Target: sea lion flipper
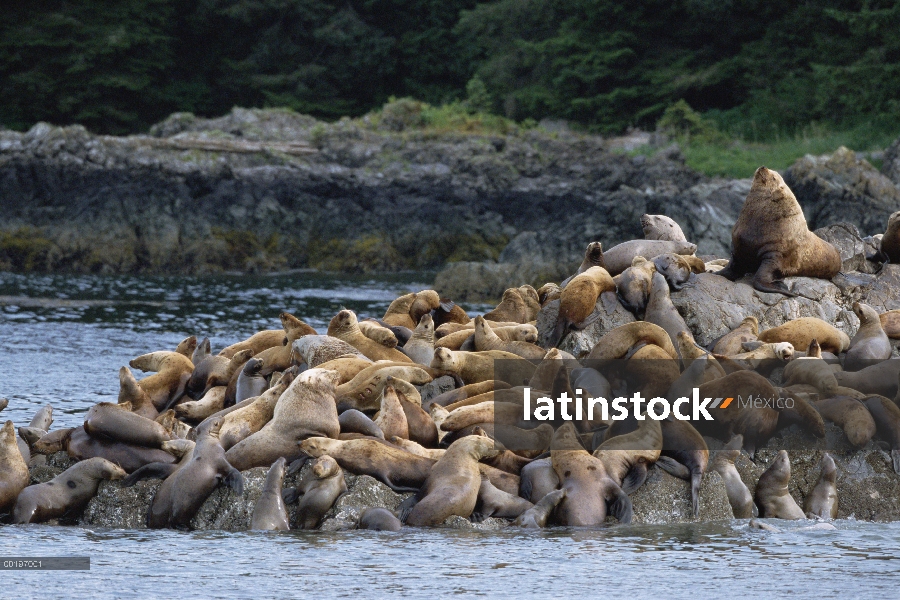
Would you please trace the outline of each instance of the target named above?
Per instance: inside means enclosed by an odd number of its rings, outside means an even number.
[[[131,487],[140,481],[147,479],[165,479],[178,469],[178,465],[170,463],[150,463],[139,468],[122,480],[121,487]]]
[[[469,516],[469,521],[476,524],[484,521],[486,517],[483,513],[475,511]]]
[[[420,499],[418,492],[417,494],[411,496],[399,504],[397,509],[399,521],[405,524],[410,513]]]
[[[692,505],[694,518],[699,517],[700,506],[699,508],[700,487],[702,482],[702,472],[695,472],[691,474],[691,485]]]
[[[608,512],[617,518],[620,523],[627,524],[631,523],[633,516],[633,508],[631,500],[619,487],[615,487],[614,493],[612,502],[608,502]]]
[[[647,477],[648,473],[647,463],[643,462],[638,462],[629,471],[623,481],[621,487],[623,492],[627,494],[633,493],[643,484]]]
[[[243,495],[244,481],[241,472],[233,467],[231,467],[228,473],[223,480],[223,483],[233,491],[237,495]]]
[[[604,309],[608,314],[614,313],[618,305],[618,299],[615,291],[607,291],[600,294],[600,298]],[[593,319],[598,319],[599,315]]]
[[[691,472],[686,466],[670,457],[665,456],[661,456],[655,464],[671,475],[680,479],[687,480],[691,480]]]
[[[293,461],[290,465],[286,472],[286,476],[292,475],[300,471],[305,464],[312,457],[306,456],[301,456],[301,457]]]
[[[439,305],[440,309],[444,311],[449,313],[455,305],[454,301],[443,299],[442,300]]]
[[[291,504],[295,503],[299,499],[302,494],[298,487],[292,487],[290,488],[286,488],[282,490],[282,498],[285,504]]]
[[[753,287],[759,291],[769,293],[779,293],[791,297],[795,297],[799,294],[790,291],[784,281],[776,277],[779,269],[779,261],[777,257],[768,257],[762,261],[753,279]]]

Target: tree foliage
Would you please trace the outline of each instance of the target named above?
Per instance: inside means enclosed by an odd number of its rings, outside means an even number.
[[[679,100],[728,129],[764,136],[773,131],[790,131],[814,121],[848,127],[868,123],[888,127],[900,124],[900,0],[830,0],[783,4],[755,0],[528,0],[214,0],[39,0],[4,5],[0,26],[0,124],[22,129],[37,121],[84,124],[96,131],[115,133],[141,131],[175,110],[214,116],[236,106],[282,106],[325,118],[362,114],[383,104],[390,96],[416,98],[434,105],[459,101],[515,119],[565,119],[591,130],[613,132],[632,126],[651,126]]]

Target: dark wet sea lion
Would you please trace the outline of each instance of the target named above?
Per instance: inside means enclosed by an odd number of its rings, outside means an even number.
[[[284,457],[280,457],[273,463],[268,472],[262,493],[256,503],[251,519],[250,530],[289,530],[289,523],[287,511],[282,496],[282,486],[285,474],[285,465],[286,461]]]
[[[343,472],[335,459],[327,455],[316,458],[296,489],[296,493],[302,493],[297,512],[300,529],[314,529],[331,507],[340,495],[347,492],[347,488]]]
[[[860,326],[858,331],[850,341],[850,346],[846,354],[843,366],[845,371],[858,371],[877,362],[886,360],[891,357],[892,346],[888,337],[884,331],[878,314],[872,307],[856,301],[853,305],[853,311],[860,320]]]
[[[741,478],[735,466],[734,462],[740,454],[743,443],[743,437],[737,434],[723,449],[714,452],[710,467],[722,477],[734,518],[750,518],[754,516],[755,508],[753,497],[748,488]]]
[[[805,499],[804,504],[805,514],[822,519],[831,520],[836,519],[838,514],[839,500],[836,485],[836,467],[833,459],[828,453],[824,453],[821,462],[821,470],[819,478],[815,486]]]
[[[377,531],[399,531],[402,527],[402,523],[395,515],[385,508],[368,507],[361,514],[358,525],[358,529],[363,529]]]
[[[755,500],[760,510],[760,516],[765,518],[798,519],[804,519],[805,515],[788,490],[791,471],[788,455],[785,450],[780,450],[777,457],[765,472],[760,477],[757,483],[755,494]]]
[[[875,395],[865,399],[863,403],[870,412],[875,422],[879,437],[887,441],[891,449],[890,453],[893,467],[896,473],[900,474],[900,410],[894,402],[882,396]]]

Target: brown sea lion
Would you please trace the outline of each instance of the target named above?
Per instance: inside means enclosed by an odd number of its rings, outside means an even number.
[[[266,480],[261,494],[255,505],[251,520],[250,530],[289,531],[289,520],[287,512],[282,496],[282,487],[285,474],[285,465],[286,461],[284,457],[280,457],[272,465],[267,473]]]
[[[283,375],[272,387],[246,405],[228,413],[217,415],[222,418],[223,422],[220,428],[219,440],[224,450],[228,450],[238,443],[259,431],[272,419],[275,408],[281,396],[293,380],[293,373],[287,376]]]
[[[178,417],[194,423],[202,421],[226,407],[225,400],[227,390],[227,386],[215,386],[208,389],[202,397],[195,401],[184,402],[176,405],[174,409]]]
[[[662,444],[661,455],[657,464],[670,474],[690,482],[693,514],[696,519],[699,515],[699,497],[702,478],[707,469],[709,461],[709,451],[705,440],[690,422],[679,420],[670,416],[659,422],[662,434]]]
[[[0,431],[0,514],[6,513],[15,503],[18,496],[28,484],[30,480],[29,468],[17,445],[14,425],[12,421],[6,421]]]
[[[385,313],[382,319],[386,324],[406,327],[411,330],[415,328],[416,323],[410,315],[410,310],[416,299],[416,293],[410,293],[401,296],[392,301]]]
[[[375,424],[379,427],[384,434],[386,438],[396,436],[405,439],[409,439],[409,430],[405,412],[404,411],[394,387],[388,383],[384,388],[381,395],[380,408],[374,420]]]
[[[554,469],[550,457],[535,460],[523,467],[520,473],[520,487],[518,492],[521,497],[533,502],[537,502],[545,496],[559,487],[560,480]]]
[[[635,345],[640,343],[651,344],[659,346],[673,359],[677,359],[678,355],[671,339],[665,329],[655,324],[638,321],[620,326],[606,333],[595,345],[587,357],[590,360],[598,360],[623,358]]]
[[[276,330],[266,330],[255,333],[246,340],[228,346],[219,352],[219,356],[230,358],[239,351],[244,350],[250,350],[252,357],[270,348],[282,346],[285,338],[285,333],[284,329],[278,329]]]
[[[261,370],[264,364],[260,360],[251,358],[242,367],[236,377],[232,379],[234,386],[234,394],[233,398],[228,398],[232,390],[231,382],[226,390],[225,406],[230,406],[243,401],[249,398],[257,397],[265,392],[269,385],[265,377],[261,375]]]
[[[860,326],[858,331],[851,340],[843,365],[844,371],[858,371],[877,362],[886,360],[891,357],[892,346],[888,337],[882,327],[878,313],[872,307],[856,301],[853,305],[853,311],[860,320]]]
[[[89,435],[82,426],[70,430],[68,435],[58,440],[58,445],[67,452],[70,457],[80,461],[92,458],[104,458],[123,468],[126,472],[130,473],[147,464],[157,462],[176,462],[172,455],[158,448],[152,448],[97,438]],[[41,447],[44,442],[44,437],[35,444],[35,448]]]
[[[584,256],[583,260],[574,274],[570,276],[566,279],[558,286],[560,291],[565,288],[574,277],[583,273],[592,267],[600,267],[605,268],[605,264],[603,254],[602,243],[596,241],[588,244]],[[542,305],[545,301],[541,299],[541,294],[538,290],[538,296]]]
[[[442,298],[440,306],[433,311],[433,318],[435,327],[439,326],[445,323],[459,323],[464,324],[469,322],[470,318],[463,308],[449,300]]]
[[[269,348],[253,356],[262,362],[263,366],[260,371],[260,375],[268,375],[277,371],[283,371],[292,365],[292,358],[294,354],[294,342],[304,337],[317,335],[317,331],[306,323],[287,312],[283,312],[279,315],[285,334],[282,345]]]
[[[788,455],[785,450],[780,450],[776,458],[758,480],[755,492],[755,501],[759,508],[760,516],[766,518],[777,518],[795,520],[805,518],[805,514],[791,495],[788,489],[791,471]]]
[[[410,358],[398,350],[386,347],[368,338],[360,331],[356,315],[353,311],[345,309],[340,311],[332,319],[328,327],[328,335],[343,340],[358,350],[369,359],[376,360],[390,360],[396,362],[413,362]]]
[[[483,394],[488,392],[492,392],[495,388],[495,383],[492,379],[478,383],[466,385],[460,388],[457,388],[441,394],[431,399],[427,406],[423,406],[426,410],[430,410],[430,404],[436,404],[442,406],[446,406],[465,399]],[[503,384],[503,382],[499,382],[501,387],[509,384]]]
[[[320,437],[304,439],[299,445],[301,452],[311,457],[316,458],[326,455],[333,457],[343,469],[357,475],[368,475],[382,482],[395,491],[403,492],[416,491],[422,486],[436,461],[413,454],[403,449],[395,447],[380,440],[367,438],[348,440],[337,440]]]
[[[561,294],[561,289],[559,285],[555,283],[549,282],[541,286],[538,290],[539,300],[542,307],[548,303],[559,298]]]
[[[843,429],[849,441],[853,446],[862,447],[876,435],[876,424],[867,408],[859,400],[845,396],[834,396],[811,403],[815,409],[826,419],[835,423]]]
[[[644,214],[641,218],[642,229],[646,240],[680,241],[683,242],[687,241],[682,229],[673,219],[663,215],[656,215]]]
[[[726,355],[734,355],[743,352],[743,344],[746,342],[756,341],[758,338],[759,328],[758,319],[752,315],[744,318],[738,326],[734,329],[720,338],[715,344],[712,349],[715,354]],[[777,341],[785,341],[783,340],[774,340]]]
[[[192,335],[182,340],[176,347],[174,351],[185,356],[190,359],[196,349],[198,342],[197,337]]]
[[[207,498],[220,483],[225,483],[236,495],[243,494],[243,476],[225,459],[225,453],[218,441],[218,436],[223,420],[217,418],[212,420],[197,433],[197,439],[189,461],[166,479],[157,491],[151,503],[147,521],[148,528],[188,528],[191,521]]]
[[[549,492],[540,499],[537,504],[525,511],[514,521],[513,525],[524,528],[541,528],[545,527],[551,515],[561,501],[565,498],[567,493],[565,489],[560,489]]]
[[[668,333],[673,346],[677,344],[677,337],[680,332],[690,331],[683,318],[673,304],[669,294],[669,286],[664,276],[657,272],[652,277],[651,290],[644,317],[644,321],[658,325]]]
[[[478,316],[474,318],[475,324],[474,336],[475,350],[478,351],[499,350],[509,352],[526,359],[539,360],[543,357],[546,351],[532,343],[517,341],[506,341],[500,338],[486,322],[483,317]]]
[[[129,362],[130,367],[146,372],[155,372],[137,383],[147,393],[157,410],[164,410],[179,399],[183,395],[194,370],[194,365],[190,359],[176,352],[161,351],[142,355]]]
[[[119,371],[120,389],[117,402],[121,404],[129,402],[134,413],[150,419],[154,419],[158,416],[159,412],[146,391],[141,387],[131,371],[128,367],[122,366]]]
[[[496,350],[481,352],[466,352],[452,351],[445,348],[437,348],[430,367],[458,374],[465,384],[477,383],[495,379],[494,368],[494,360],[504,360],[504,373],[511,376],[520,374],[528,378],[534,370],[533,365],[516,355],[508,352]],[[522,381],[506,381],[510,384],[518,385]]]
[[[556,508],[556,518],[562,526],[597,526],[604,522],[608,512],[614,515],[621,523],[631,523],[633,510],[630,499],[608,475],[601,460],[591,455],[581,446],[576,429],[571,422],[567,422],[554,432],[551,450],[551,463],[561,483],[561,488],[566,490],[566,496]]]
[[[888,220],[887,228],[880,241],[880,249],[885,258],[896,265],[900,260],[900,210],[891,214]]]
[[[420,499],[413,507],[406,521],[408,525],[416,527],[434,526],[439,525],[449,516],[456,515],[466,518],[470,517],[475,508],[481,486],[482,478],[478,463],[481,459],[494,456],[499,452],[490,438],[479,436],[468,436],[453,443],[444,455],[432,468],[419,495]]]
[[[297,516],[301,529],[315,529],[323,517],[330,509],[339,496],[348,491],[343,471],[334,458],[326,455],[316,458],[298,486],[290,494],[288,498],[289,503],[294,502],[296,494],[302,494],[297,512]]]
[[[120,467],[102,458],[91,458],[75,464],[48,482],[27,487],[19,494],[13,509],[11,522],[15,524],[38,523],[80,512],[96,494],[100,481],[122,479],[126,474]]]
[[[721,476],[725,485],[727,497],[731,506],[734,518],[744,519],[754,517],[755,507],[751,493],[741,478],[734,464],[735,460],[740,456],[740,452],[743,445],[743,439],[741,435],[735,435],[723,449],[714,452],[711,468]]]
[[[653,258],[652,262],[655,266],[656,272],[663,276],[672,290],[681,290],[688,282],[692,274],[696,272],[705,272],[705,267],[699,258],[692,256],[687,257],[673,253],[666,253]]]
[[[362,320],[357,323],[360,330],[366,337],[388,348],[396,348],[399,342],[396,336],[391,329],[383,326],[372,320]]]
[[[821,351],[818,343],[815,339],[810,343],[807,353],[808,357],[796,357],[785,365],[782,376],[785,387],[797,384],[808,384],[813,386],[824,395],[835,395],[839,386],[831,366],[821,358]]]
[[[612,295],[616,289],[616,285],[609,273],[602,267],[592,267],[586,271],[574,277],[561,292],[559,312],[555,326],[548,342],[550,347],[556,346],[571,327],[583,328],[587,319],[592,314],[597,303],[604,293],[610,293],[605,302],[614,304],[615,299]]]
[[[385,361],[376,363],[359,372],[352,380],[337,387],[335,391],[335,397],[340,411],[352,408],[362,411],[377,410],[380,405],[380,395],[387,382],[387,378],[392,376],[417,385],[424,385],[432,380],[431,376],[422,368],[409,363],[398,364]]]
[[[281,456],[292,459],[299,455],[297,443],[308,437],[322,437],[338,438],[340,427],[334,397],[338,376],[337,372],[318,369],[310,369],[298,375],[281,395],[274,408],[272,420],[261,429],[229,449],[225,454],[226,460],[239,470],[269,465]]]
[[[804,503],[804,511],[807,516],[828,520],[836,519],[838,514],[839,500],[836,485],[836,476],[837,472],[835,463],[832,457],[826,451],[823,455],[821,462],[821,470],[819,478],[814,488],[806,497]]]
[[[732,280],[754,271],[753,287],[762,292],[778,293],[795,296],[782,281],[784,277],[801,276],[833,279],[841,270],[841,256],[835,247],[809,231],[803,212],[794,195],[777,172],[761,167],[755,173],[750,191],[732,231],[732,250],[731,263],[717,274]]]
[[[705,383],[726,375],[727,374],[724,369],[712,355],[698,345],[689,331],[683,331],[676,335],[676,347],[680,355],[685,372],[688,370],[695,360],[703,359],[705,363],[703,374],[700,378],[701,383]]]
[[[175,439],[171,429],[168,430],[158,423],[152,420],[125,409],[119,404],[104,402],[93,405],[84,418],[84,429],[89,435],[135,445],[153,448],[159,448],[163,442]]]
[[[178,461],[174,463],[149,463],[136,470],[122,480],[122,487],[130,487],[145,479],[165,479],[190,461],[196,442],[189,440],[178,439],[162,443],[162,450],[172,455]]]
[[[639,313],[643,311],[649,298],[653,275],[656,271],[656,267],[653,262],[649,261],[643,257],[639,256],[634,258],[632,265],[618,275],[612,278],[616,286],[618,299],[625,308],[634,313]]]
[[[878,435],[889,444],[892,463],[895,473],[900,474],[900,410],[894,402],[882,396],[873,395],[862,402],[870,412],[875,422]]]
[[[523,324],[528,322],[529,308],[521,292],[518,288],[510,288],[504,291],[500,303],[492,310],[483,315],[485,319],[493,321],[511,322]]]
[[[643,240],[630,240],[617,245],[604,252],[604,259],[606,263],[606,270],[613,276],[620,274],[632,264],[635,257],[642,256],[651,260],[657,256],[668,253],[692,255],[696,252],[696,245],[685,241]]]

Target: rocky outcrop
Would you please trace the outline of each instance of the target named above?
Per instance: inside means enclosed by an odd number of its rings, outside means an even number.
[[[888,147],[883,156],[882,173],[897,185],[900,186],[900,137]]]

